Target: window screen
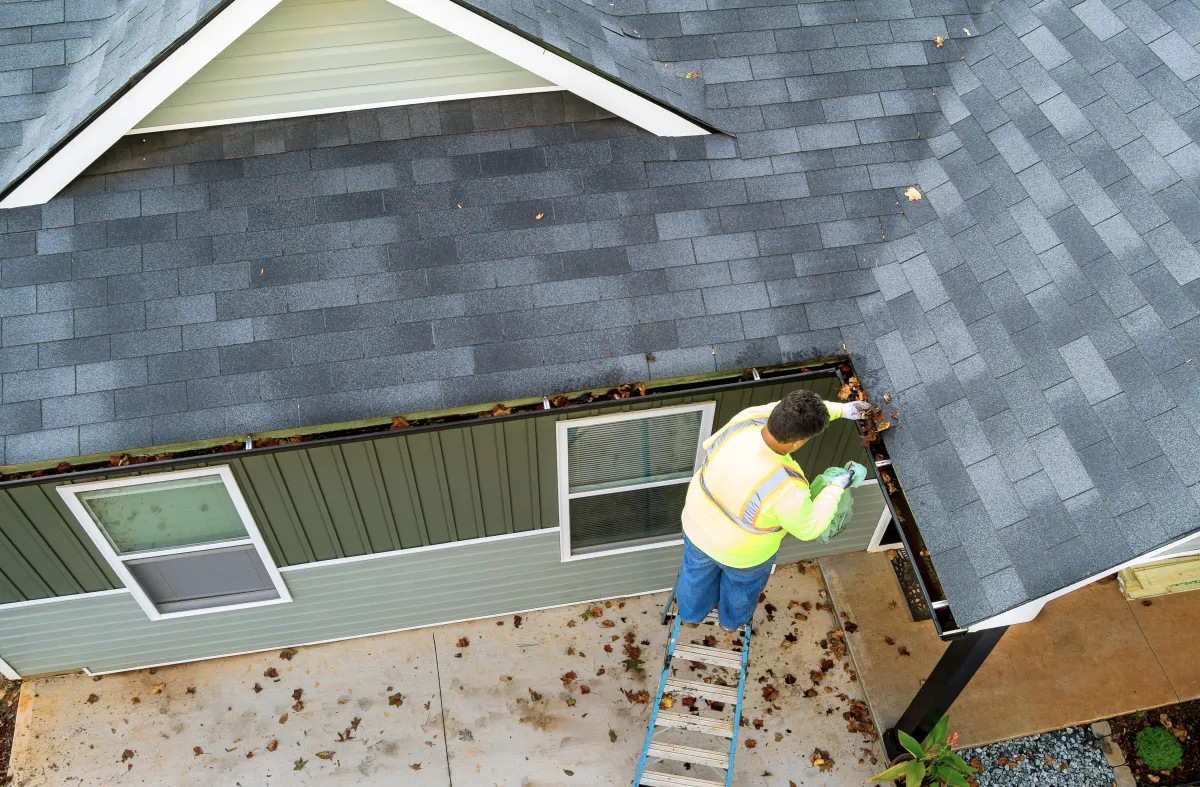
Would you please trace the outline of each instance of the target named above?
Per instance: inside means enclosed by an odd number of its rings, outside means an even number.
[[[688,484],[696,468],[700,445],[710,432],[713,402],[643,411],[638,413],[559,422],[560,514],[563,525],[564,558],[651,546],[680,538],[680,518]]]
[[[58,487],[58,491],[150,618],[217,610],[251,604],[290,599],[228,467],[212,467]]]

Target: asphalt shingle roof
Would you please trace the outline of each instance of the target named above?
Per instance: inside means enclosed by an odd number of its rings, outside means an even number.
[[[709,137],[657,139],[570,96],[544,94],[370,111],[126,138],[50,204],[0,213],[0,462],[15,463],[810,358],[847,347],[873,395],[889,391],[901,418],[885,439],[957,620],[965,626],[1092,575],[1195,529],[1200,521],[1200,252],[1200,12],[1192,1],[840,0],[794,4],[736,0],[618,0],[592,7],[576,0],[479,3],[484,9],[600,69],[609,71],[729,133]],[[913,183],[925,194],[918,203],[902,196]]]
[[[0,193],[31,169],[136,76],[165,53],[179,39],[227,1],[225,0],[18,0],[0,5]]]

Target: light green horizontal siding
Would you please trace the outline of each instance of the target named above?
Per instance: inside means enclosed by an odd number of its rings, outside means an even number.
[[[479,93],[545,88],[551,83],[384,0],[284,0],[141,121],[136,130],[229,121],[242,118],[303,114],[340,108],[408,102]]]
[[[283,573],[294,599],[292,603],[171,620],[150,621],[128,593],[75,598],[20,608],[0,608],[0,656],[23,676],[83,668],[99,673],[330,640],[616,596],[633,595],[671,586],[678,570],[681,550],[678,546],[561,563],[558,530],[507,539],[467,542],[441,549],[388,555],[334,565],[316,565]],[[855,512],[849,527],[827,545],[786,538],[779,559],[786,562],[866,548],[883,506],[877,486],[855,490]]]

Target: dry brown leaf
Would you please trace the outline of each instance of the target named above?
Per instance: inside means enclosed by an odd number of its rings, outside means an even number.
[[[314,755],[321,759],[330,760],[334,755],[334,751],[322,751],[318,752]]]
[[[945,40],[944,36],[938,35],[933,40],[936,48],[942,48],[944,44]]]
[[[466,637],[460,637],[455,645],[460,648],[465,648],[469,646],[469,639]]]
[[[292,694],[292,698],[297,701],[301,700],[303,693],[303,688],[296,688]]]
[[[402,693],[396,692],[398,693],[393,694],[388,697],[388,701],[390,706],[398,707],[402,706],[404,699]]]
[[[921,201],[922,197],[922,193],[914,186],[909,186],[904,192],[904,196],[911,202]]]
[[[284,648],[279,654],[279,658],[289,661],[298,653],[298,650],[294,648]]]
[[[265,677],[272,678],[278,678],[278,672],[275,667],[271,667],[263,672]]]
[[[409,765],[411,770],[416,771],[420,771],[422,766],[421,767],[421,763],[413,763]]]
[[[288,721],[289,715],[288,713],[284,713],[279,717],[278,722],[280,724],[284,724]]]
[[[121,758],[121,762],[124,762],[134,757],[135,755],[134,751],[130,749],[125,749],[122,754]]]
[[[195,756],[199,756],[203,754],[203,749],[199,746],[194,746],[192,750],[194,755]]]
[[[269,752],[273,752],[277,749],[278,745],[278,739],[274,739],[267,744],[266,749]]]

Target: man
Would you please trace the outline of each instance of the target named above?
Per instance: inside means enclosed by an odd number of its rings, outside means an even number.
[[[791,454],[824,429],[833,418],[862,419],[872,408],[867,402],[825,402],[813,391],[799,390],[788,394],[779,402],[743,410],[703,444],[704,462],[689,485],[682,517],[685,545],[677,592],[680,621],[694,627],[717,605],[721,627],[732,632],[749,621],[765,586],[785,532],[803,540],[815,540],[829,527],[844,490],[861,481],[866,472],[860,464],[841,471],[811,500],[808,483]]]

